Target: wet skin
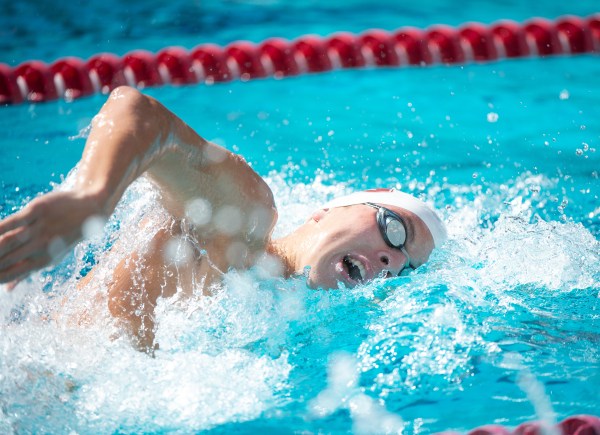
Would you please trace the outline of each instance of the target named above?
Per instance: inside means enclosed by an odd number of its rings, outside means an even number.
[[[350,288],[380,276],[396,276],[401,272],[407,261],[406,257],[400,250],[388,246],[383,239],[376,221],[377,210],[366,205],[350,206],[318,210],[297,232],[301,234],[303,240],[298,240],[302,247],[302,255],[296,262],[304,266],[310,266],[308,282],[312,288],[337,288],[340,281]],[[406,221],[408,233],[405,247],[410,257],[411,265],[414,269],[426,262],[434,247],[433,238],[423,221],[413,213],[399,207],[385,206],[399,215]],[[349,263],[360,270],[360,277],[350,268]]]
[[[88,219],[112,214],[125,189],[142,174],[150,179],[160,193],[160,200],[173,222],[172,228],[179,228],[182,220],[189,219],[188,205],[199,199],[210,204],[216,215],[209,223],[190,227],[195,239],[208,255],[191,257],[188,264],[178,266],[178,274],[169,273],[173,267],[165,253],[170,238],[181,236],[176,232],[158,232],[152,241],[152,249],[129,253],[112,273],[112,279],[107,284],[108,310],[135,339],[133,344],[144,350],[155,348],[153,312],[158,297],[169,297],[179,285],[189,295],[199,290],[185,274],[197,276],[206,288],[220,279],[224,270],[249,268],[266,255],[279,264],[279,272],[286,277],[303,272],[309,266],[308,284],[314,288],[337,288],[339,281],[350,287],[382,275],[396,276],[407,262],[401,250],[389,247],[382,238],[375,218],[377,210],[363,204],[316,211],[307,221],[288,236],[275,240],[270,237],[277,218],[273,195],[267,184],[241,157],[205,140],[159,102],[131,88],[121,87],[113,91],[92,124],[72,190],[50,192],[37,198],[20,211],[0,222],[0,283],[13,283],[32,272],[59,260],[82,236],[82,228]],[[406,246],[413,268],[425,262],[433,249],[433,240],[424,223],[415,215],[401,208],[388,207],[406,220],[409,229]],[[239,216],[238,226],[224,225],[218,214],[222,209]],[[148,269],[141,283],[135,273],[137,263]],[[95,285],[93,271],[80,285],[84,296],[86,285]],[[231,257],[232,246],[245,254]]]

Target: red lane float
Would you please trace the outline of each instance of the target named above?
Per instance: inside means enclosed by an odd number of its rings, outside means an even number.
[[[518,426],[512,431],[505,427],[500,425],[488,425],[479,427],[467,432],[467,435],[543,435],[551,433],[558,435],[600,435],[600,418],[589,415],[576,415],[565,419],[553,427],[548,427],[537,421],[529,422],[524,423]],[[458,433],[447,431],[436,435],[458,435]]]
[[[140,88],[165,84],[180,85],[198,83],[210,84],[237,79],[244,80],[266,77],[280,78],[305,73],[322,72],[338,68],[421,66],[440,64],[448,65],[469,62],[487,62],[499,59],[532,56],[572,55],[584,53],[600,52],[600,13],[586,18],[565,16],[553,21],[537,18],[521,23],[503,20],[488,26],[477,23],[468,23],[457,28],[439,25],[423,30],[407,27],[391,32],[380,30],[370,30],[360,35],[340,33],[325,37],[307,35],[292,41],[275,38],[256,44],[241,40],[224,47],[204,43],[190,51],[178,47],[165,48],[156,54],[141,50],[132,51],[121,58],[111,54],[99,54],[86,61],[72,57],[61,59],[49,65],[36,61],[26,62],[14,68],[0,63],[0,104],[16,104],[24,101],[39,102],[62,98],[70,100],[95,93],[108,93],[117,86],[128,85]]]

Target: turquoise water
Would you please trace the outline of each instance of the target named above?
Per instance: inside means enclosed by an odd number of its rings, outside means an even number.
[[[451,429],[462,431],[490,422],[513,426],[530,419],[556,420],[578,413],[598,414],[600,406],[600,183],[599,64],[597,56],[524,60],[446,68],[343,71],[287,79],[148,90],[204,136],[244,155],[273,188],[280,213],[277,235],[288,232],[319,204],[336,194],[368,187],[397,186],[422,196],[440,209],[449,226],[450,240],[426,265],[407,277],[329,292],[308,290],[302,277],[285,281],[231,271],[217,296],[180,303],[165,300],[157,312],[161,349],[153,359],[132,349],[101,308],[90,325],[80,326],[71,320],[91,299],[103,297],[103,285],[83,296],[75,287],[79,273],[103,256],[99,274],[108,274],[121,252],[103,253],[117,235],[128,244],[142,243],[131,230],[142,216],[161,218],[151,189],[143,180],[131,188],[101,237],[80,244],[62,264],[34,276],[11,294],[0,294],[0,433],[97,433],[134,432],[183,433],[206,430],[216,433],[298,432],[425,433]],[[104,3],[84,10],[61,5],[57,14],[32,1],[8,5],[10,25],[2,25],[3,62],[14,64],[30,58],[52,59],[73,54],[85,57],[103,50],[121,54],[132,48],[158,49],[167,46],[284,36],[407,25],[456,24],[466,21],[593,13],[593,1],[570,5],[505,2],[461,2],[461,7],[433,1],[426,7],[382,2],[377,6],[358,1],[324,7],[315,2],[275,2],[243,3],[145,2],[126,11]],[[64,179],[80,155],[88,124],[105,99],[100,96],[74,101],[0,108],[0,216],[5,216]]]

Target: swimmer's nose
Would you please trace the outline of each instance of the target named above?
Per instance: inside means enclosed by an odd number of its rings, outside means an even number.
[[[406,255],[402,252],[398,250],[393,250],[389,250],[381,251],[378,254],[379,262],[382,269],[388,271],[390,276],[398,276],[403,269],[407,261]]]

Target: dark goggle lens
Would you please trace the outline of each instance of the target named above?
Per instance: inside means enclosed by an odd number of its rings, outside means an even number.
[[[391,244],[392,244],[396,247],[402,247],[406,241],[406,231],[404,226],[401,222],[396,219],[392,217],[387,217],[386,222],[386,235]]]

